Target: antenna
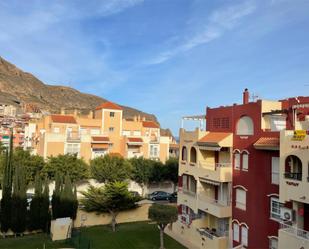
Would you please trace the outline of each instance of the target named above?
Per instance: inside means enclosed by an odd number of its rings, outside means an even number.
[[[258,99],[259,99],[259,95],[254,93],[250,96],[251,101],[254,102]]]

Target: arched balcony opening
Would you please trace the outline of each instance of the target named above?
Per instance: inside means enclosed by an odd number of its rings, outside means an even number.
[[[300,159],[296,156],[294,155],[290,155],[286,158],[285,163],[285,172],[284,174],[285,178],[302,181],[302,163]]]
[[[182,148],[181,157],[182,161],[187,161],[187,149],[184,145]]]
[[[197,161],[197,152],[195,148],[196,147],[191,147],[190,152],[190,163],[191,163],[195,164]]]

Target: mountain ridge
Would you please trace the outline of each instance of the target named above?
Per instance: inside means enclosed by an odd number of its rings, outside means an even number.
[[[109,100],[92,94],[79,92],[77,89],[66,86],[46,84],[30,73],[29,72],[25,72],[20,69],[0,56],[0,102],[2,102],[18,106],[25,104],[34,104],[42,110],[54,113],[59,113],[61,108],[70,109],[76,109],[84,111],[89,111],[95,109],[95,107]],[[131,107],[120,105],[123,109],[123,114],[125,118],[133,117],[138,115],[143,116],[148,120],[157,121],[157,119],[155,115],[147,113]]]

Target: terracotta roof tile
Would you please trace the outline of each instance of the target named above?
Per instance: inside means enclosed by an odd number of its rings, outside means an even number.
[[[160,128],[159,124],[155,123],[157,122],[151,121],[143,121],[143,127],[150,128]]]
[[[51,115],[52,122],[57,123],[72,123],[76,124],[77,123],[74,117],[73,116],[65,115]]]
[[[95,110],[106,109],[121,110],[123,109],[118,105],[114,103],[107,101],[109,102],[104,102],[104,103],[97,107],[96,108]]]
[[[142,143],[143,141],[143,139],[141,138],[136,138],[130,137],[132,138],[128,138],[128,141],[134,143]]]
[[[254,144],[254,146],[261,147],[272,147],[279,148],[280,142],[279,138],[277,137],[260,137]]]
[[[200,143],[218,143],[229,136],[232,133],[220,132],[209,132],[208,134],[203,137],[199,140],[197,141]]]

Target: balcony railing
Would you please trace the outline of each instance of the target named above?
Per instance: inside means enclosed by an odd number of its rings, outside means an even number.
[[[202,235],[212,240],[215,238],[219,237],[223,237],[228,235],[228,231],[225,231],[217,232],[216,229],[211,229],[211,230],[208,228],[197,228],[197,231]]]
[[[218,168],[227,168],[232,166],[232,164],[230,163],[209,163],[199,162],[200,167],[202,167],[211,169],[216,170]]]
[[[196,196],[196,192],[193,192],[189,190],[185,189],[182,190],[183,193],[188,195],[194,197]]]
[[[280,229],[281,229],[290,234],[298,237],[309,241],[309,232],[305,230],[300,229],[286,224],[284,223],[280,223]]]
[[[219,206],[226,207],[230,206],[230,202],[226,200],[218,200],[202,195],[204,194],[199,194],[198,196],[200,200],[213,204]]]
[[[81,138],[81,134],[78,132],[68,132],[67,135],[67,141],[72,142],[80,142]]]
[[[295,173],[289,172],[285,172],[284,174],[285,178],[290,179],[297,180],[301,181],[302,179],[302,173]]]

